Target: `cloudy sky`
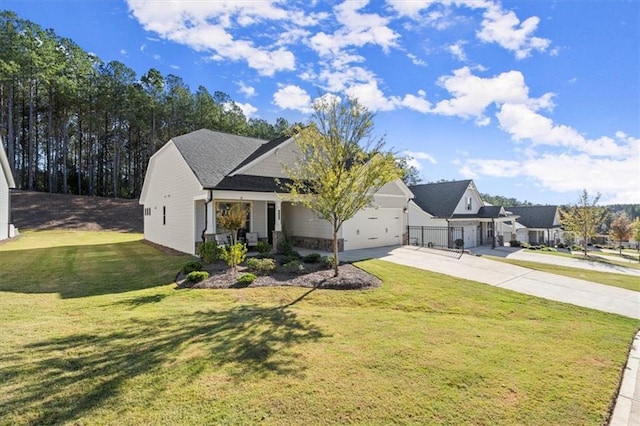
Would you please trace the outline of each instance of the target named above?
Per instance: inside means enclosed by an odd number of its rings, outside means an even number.
[[[479,0],[293,1],[45,0],[0,0],[0,6],[74,41],[105,61],[120,60],[141,75],[151,68],[181,76],[194,92],[200,85],[229,94],[248,115],[272,122],[278,117],[305,122],[313,99],[327,92],[352,95],[375,113],[375,132],[386,137],[387,147],[411,157],[425,182],[473,178],[481,192],[545,204],[574,203],[582,189],[602,193],[603,203],[640,203],[640,1],[603,0],[507,1]]]

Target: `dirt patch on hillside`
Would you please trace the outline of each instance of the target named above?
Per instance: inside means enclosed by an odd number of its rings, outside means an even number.
[[[130,200],[36,192],[12,190],[11,195],[12,218],[15,226],[20,230],[32,229],[37,230],[46,230],[61,229],[95,231],[143,232],[143,207],[138,204],[138,200]]]

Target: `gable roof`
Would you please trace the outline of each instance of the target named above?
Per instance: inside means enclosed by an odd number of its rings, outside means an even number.
[[[241,169],[244,168],[264,155],[278,147],[283,144],[292,138],[289,136],[282,136],[272,140],[263,144],[236,167],[232,172],[237,172]]]
[[[422,209],[433,216],[438,217],[451,217],[467,189],[473,180],[462,180],[460,181],[441,182],[415,185],[408,187],[414,195],[414,202]]]
[[[201,129],[187,134],[175,137],[171,139],[178,150],[199,181],[203,188],[214,188],[230,173],[238,167],[268,142],[259,139],[219,132],[215,132],[207,129]]]
[[[554,223],[558,208],[557,206],[521,206],[519,207],[507,207],[506,209],[510,212],[521,217],[516,221],[528,228],[537,228],[541,229],[558,228],[561,226]]]
[[[4,149],[1,137],[0,140],[0,172],[3,172],[6,178],[7,183],[9,188],[14,188],[16,187],[15,183],[10,167],[7,156]]]

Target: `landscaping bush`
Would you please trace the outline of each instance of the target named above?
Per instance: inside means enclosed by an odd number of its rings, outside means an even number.
[[[464,245],[464,241],[461,239],[456,239],[454,242],[455,248],[459,249],[463,248]]]
[[[526,248],[524,249],[531,247],[531,245],[529,243],[525,242],[521,242],[520,244],[522,245],[519,245],[523,248]]]
[[[293,261],[300,261],[302,258],[299,253],[295,251],[292,251],[288,254],[281,258],[280,263],[282,265],[284,265]]]
[[[283,265],[284,270],[289,273],[300,273],[304,271],[304,266],[300,260],[293,260]]]
[[[207,241],[202,243],[198,247],[198,256],[202,259],[204,263],[208,264],[216,261],[220,259],[222,252],[222,248],[214,241]]]
[[[244,244],[240,243],[235,244],[227,247],[222,250],[222,256],[225,261],[229,267],[236,271],[237,269],[237,265],[241,263],[245,260],[248,249]]]
[[[186,275],[186,280],[192,283],[197,283],[205,280],[209,278],[209,273],[205,271],[193,271]]]
[[[325,268],[330,269],[334,267],[334,265],[335,261],[334,256],[323,256],[321,259],[321,261]]]
[[[275,270],[276,266],[275,260],[271,258],[255,258],[255,257],[247,260],[246,264],[248,269],[253,272],[259,274],[267,274]]]
[[[264,255],[269,255],[272,249],[271,245],[267,242],[265,241],[258,241],[256,248],[259,254]]]
[[[319,262],[320,261],[322,256],[318,253],[311,253],[303,257],[303,262],[308,263],[314,264]]]
[[[565,248],[565,244],[561,242],[557,244],[556,247],[559,248],[563,248],[561,249]]]
[[[570,251],[583,251],[583,247],[579,245],[575,244],[573,244],[570,249],[572,250]]]
[[[283,232],[281,241],[278,241],[277,249],[278,253],[282,254],[286,256],[290,255],[293,251],[293,247],[291,239]]]
[[[199,271],[202,269],[202,265],[200,262],[196,261],[189,261],[182,267],[182,271],[184,274],[188,274],[191,272],[195,271]]]
[[[519,240],[511,240],[509,243],[510,246],[513,247],[521,247],[521,244]]]
[[[237,279],[237,283],[239,284],[248,286],[256,280],[257,276],[251,273],[247,273],[242,275]]]

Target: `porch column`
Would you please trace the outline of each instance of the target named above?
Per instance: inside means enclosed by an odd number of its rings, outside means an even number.
[[[282,203],[279,199],[275,201],[275,231],[280,232],[282,231],[282,211],[281,213],[282,207]]]
[[[207,225],[206,234],[215,234],[215,229],[216,225],[215,220],[215,199],[212,197],[211,201],[207,204],[205,204],[206,208],[206,215],[207,215],[206,219]]]

